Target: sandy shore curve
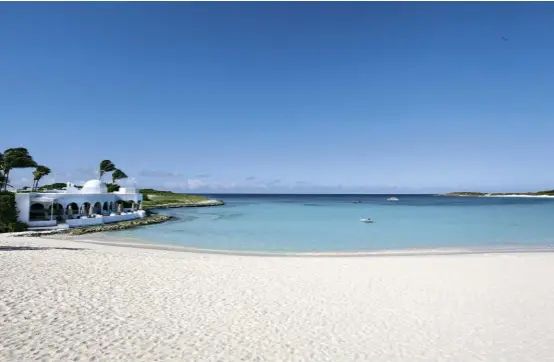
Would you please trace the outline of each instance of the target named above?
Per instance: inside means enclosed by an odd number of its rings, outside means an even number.
[[[210,361],[554,361],[554,263],[554,252],[488,254],[361,257],[281,257],[207,254],[115,246],[54,239],[0,236],[0,361],[48,360]]]

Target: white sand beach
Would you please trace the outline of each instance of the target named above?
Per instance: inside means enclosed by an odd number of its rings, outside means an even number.
[[[0,361],[113,361],[117,360],[132,361],[408,361],[515,361],[554,361],[554,253],[527,253],[360,257],[285,257],[218,255],[100,245],[64,240],[0,236]]]

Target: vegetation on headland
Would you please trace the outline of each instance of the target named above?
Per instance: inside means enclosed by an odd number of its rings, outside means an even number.
[[[438,195],[440,196],[466,196],[470,197],[491,196],[503,196],[510,195],[533,196],[554,196],[554,190],[544,190],[546,191],[531,192],[527,192],[523,193],[519,192],[507,193],[495,193],[473,192],[454,192],[443,194]]]
[[[179,193],[150,189],[140,189],[139,191],[143,196],[143,208],[147,209],[180,207],[203,206],[213,206],[224,205],[223,201],[215,200],[211,200],[204,196]]]

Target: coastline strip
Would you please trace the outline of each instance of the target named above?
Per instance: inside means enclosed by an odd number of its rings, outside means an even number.
[[[380,257],[403,256],[438,256],[461,255],[490,254],[512,254],[535,253],[549,253],[554,252],[554,246],[523,246],[525,245],[507,247],[505,246],[493,246],[461,248],[450,248],[446,247],[432,248],[392,249],[382,249],[371,251],[351,251],[307,252],[271,252],[239,250],[213,249],[188,247],[168,244],[156,244],[138,241],[127,242],[120,239],[106,237],[104,240],[92,239],[83,239],[71,236],[63,239],[76,242],[111,246],[143,249],[173,251],[189,253],[240,256],[267,257],[334,257]],[[53,236],[45,238],[52,239],[62,239],[58,237]]]

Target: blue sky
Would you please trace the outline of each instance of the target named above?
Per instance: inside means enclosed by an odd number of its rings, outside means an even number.
[[[98,161],[108,158],[137,180],[138,185],[202,192],[436,192],[452,190],[521,190],[554,188],[554,168],[549,165],[554,149],[554,3],[110,3],[4,3],[0,4],[0,100],[1,148],[27,146],[37,160],[55,170],[55,181],[81,181],[93,177]],[[25,183],[32,170],[14,173],[13,183]]]

